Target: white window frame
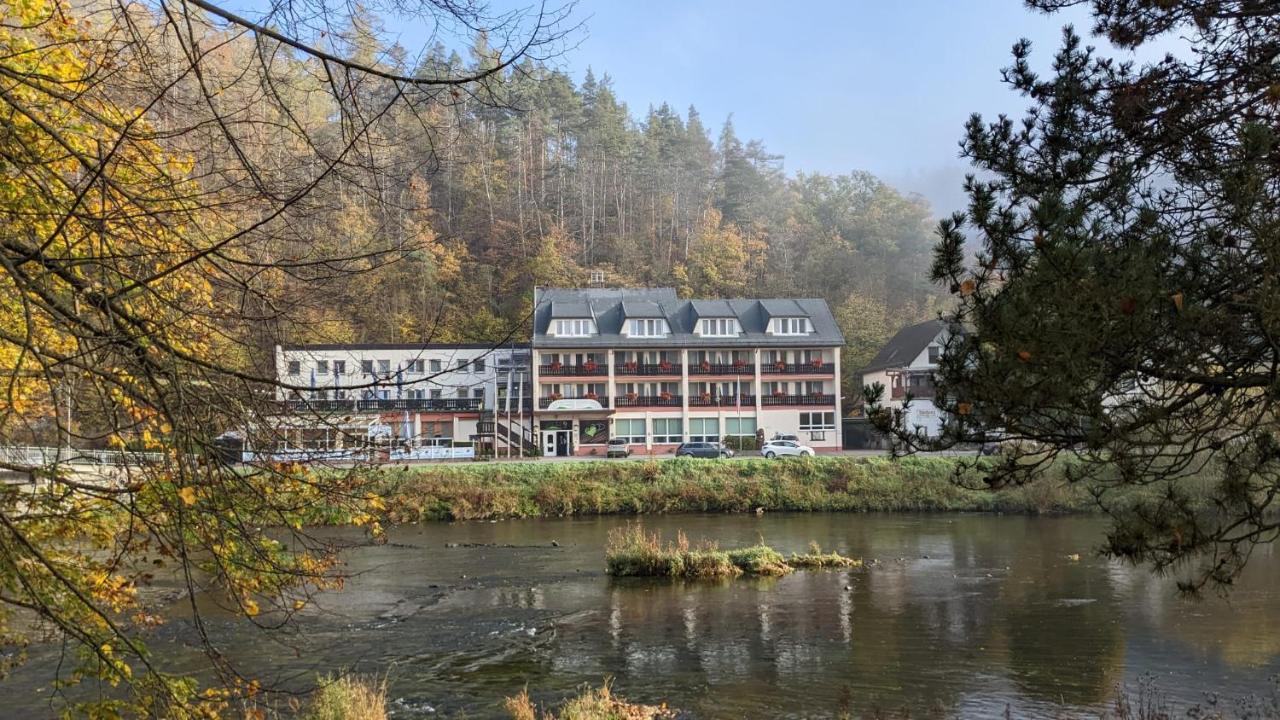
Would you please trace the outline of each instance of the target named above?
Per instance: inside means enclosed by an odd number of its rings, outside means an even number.
[[[555,322],[555,336],[560,337],[588,337],[596,335],[596,329],[594,320],[590,319],[557,319]]]
[[[342,375],[346,374],[346,364],[345,360],[334,360],[333,363],[332,368],[335,375]]]
[[[808,411],[799,413],[799,429],[802,431],[815,431],[836,430],[835,417],[835,413],[831,411]]]
[[[758,419],[754,417],[744,417],[740,418],[732,417],[726,417],[724,425],[724,437],[755,437],[759,424]],[[741,423],[751,422],[754,427],[749,433],[743,433],[741,429]],[[738,424],[737,432],[730,432],[730,424]]]
[[[652,417],[653,439],[654,444],[677,444],[683,441],[683,419],[679,417]],[[676,424],[675,433],[672,432],[672,422]]]
[[[286,374],[292,376],[296,376],[301,374],[301,362],[297,360],[290,360],[286,362]]]
[[[646,422],[644,418],[623,418],[615,420],[615,432],[614,437],[625,439],[628,444],[644,444],[646,441]],[[627,432],[619,432],[620,423],[627,423]],[[640,433],[639,435],[634,434],[635,427],[634,423],[639,423]]]
[[[691,417],[689,421],[689,442],[718,442],[720,439],[720,418],[714,416],[710,417]],[[706,423],[712,423],[714,428],[714,434],[706,434]],[[699,430],[695,430],[695,423],[699,426]]]
[[[628,320],[628,335],[631,337],[666,337],[670,334],[669,327],[665,319],[657,318],[633,318]]]
[[[736,318],[719,317],[721,318],[706,318],[702,319],[700,324],[702,337],[738,337],[741,333],[741,328]]]
[[[807,335],[812,332],[812,326],[808,318],[802,317],[779,317],[772,320],[773,327],[772,334],[782,336],[796,336]]]

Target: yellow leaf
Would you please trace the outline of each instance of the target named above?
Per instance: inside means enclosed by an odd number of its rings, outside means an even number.
[[[182,501],[188,506],[196,504],[196,493],[193,487],[188,486],[180,489],[178,493]]]

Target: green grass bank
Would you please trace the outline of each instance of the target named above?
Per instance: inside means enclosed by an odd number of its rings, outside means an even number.
[[[956,459],[935,457],[885,458],[821,457],[772,461],[766,459],[545,462],[386,467],[369,470],[374,490],[385,501],[387,520],[394,523],[434,520],[460,520],[598,515],[708,512],[741,513],[757,511],[911,512],[966,511],[1021,513],[1067,513],[1093,510],[1092,500],[1083,488],[1068,486],[1054,474],[1030,486],[996,491],[981,489],[982,467],[970,472],[961,483],[956,483]]]

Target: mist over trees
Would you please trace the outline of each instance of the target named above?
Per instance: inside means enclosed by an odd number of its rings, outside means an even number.
[[[832,304],[850,341],[845,366],[852,371],[899,325],[934,315],[939,294],[927,277],[933,221],[925,200],[898,192],[866,172],[837,176],[784,173],[782,160],[760,141],[740,138],[730,117],[714,128],[693,106],[683,111],[663,104],[639,112],[618,100],[611,77],[588,70],[582,82],[530,58],[504,72],[481,102],[453,95],[422,107],[392,110],[431,117],[434,145],[417,122],[391,118],[388,145],[398,148],[394,173],[339,194],[332,208],[309,217],[304,235],[316,242],[364,242],[372,236],[422,245],[408,256],[353,283],[309,283],[303,292],[312,306],[300,325],[269,331],[295,341],[495,341],[515,330],[522,337],[534,285],[583,285],[595,269],[612,285],[673,285],[685,296],[817,296]],[[482,35],[465,57],[436,44],[418,63],[408,63],[401,48],[380,46],[373,35],[364,35],[360,51],[381,68],[422,77],[480,71],[496,59]],[[352,31],[375,24],[358,9],[350,21]]]

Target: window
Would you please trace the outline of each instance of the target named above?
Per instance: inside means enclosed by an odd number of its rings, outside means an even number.
[[[287,373],[290,375],[299,375],[301,366],[300,361],[288,361],[287,366]]]
[[[439,359],[434,359],[429,361],[429,365],[431,373],[437,373],[442,371],[442,363]]]
[[[390,373],[391,364],[389,359],[381,359],[377,361],[379,372],[386,374]]]
[[[629,335],[635,337],[666,337],[669,333],[669,329],[667,323],[664,319],[631,319],[629,322]]]
[[[752,418],[725,418],[725,436],[754,437],[756,433],[756,420],[753,416]]]
[[[682,435],[683,427],[682,419],[678,418],[653,418],[653,427],[654,443],[680,443],[683,439]]]
[[[719,419],[714,417],[708,418],[691,418],[690,423],[689,438],[691,442],[715,442],[719,440]]]
[[[594,321],[590,319],[564,319],[556,321],[555,330],[555,335],[563,337],[582,337],[591,336],[596,334],[596,330]]]
[[[411,389],[407,391],[407,397],[410,399],[425,399],[425,391],[421,389]]]
[[[425,361],[421,359],[415,359],[407,362],[406,366],[409,372],[415,374],[422,374],[425,370]]]
[[[590,273],[590,283],[593,285],[602,285],[605,280],[605,274],[603,270],[597,269],[593,269]]]
[[[472,365],[473,371],[479,373],[484,372],[485,368],[485,360],[482,358],[478,358],[473,361]]]
[[[804,335],[810,332],[809,322],[807,318],[775,318],[773,321],[773,334],[778,335]]]
[[[708,318],[701,321],[701,335],[707,337],[737,337],[740,333],[738,322],[735,318]]]
[[[442,390],[438,389],[431,389],[430,392],[430,399],[442,399]]]
[[[472,397],[475,399],[479,399],[483,400],[485,393],[484,389],[480,387],[472,388]]]
[[[835,416],[834,412],[800,412],[799,429],[803,431],[812,430],[835,430]]]
[[[362,360],[361,363],[362,372],[365,374],[373,374],[374,370],[373,360]]]
[[[937,364],[940,358],[941,350],[939,346],[932,345],[928,347],[928,362],[931,364]]]
[[[645,420],[641,418],[639,419],[620,419],[615,421],[614,437],[624,441],[630,444],[645,444]]]
[[[456,359],[456,368],[459,370],[463,370],[467,368],[469,364],[469,360],[464,358]]]
[[[345,361],[341,360],[334,360],[333,363],[333,371],[335,375],[341,375],[346,374],[346,366]]]
[[[317,374],[322,375],[326,375],[329,370],[329,362],[326,360],[318,360],[316,364],[316,368]]]

